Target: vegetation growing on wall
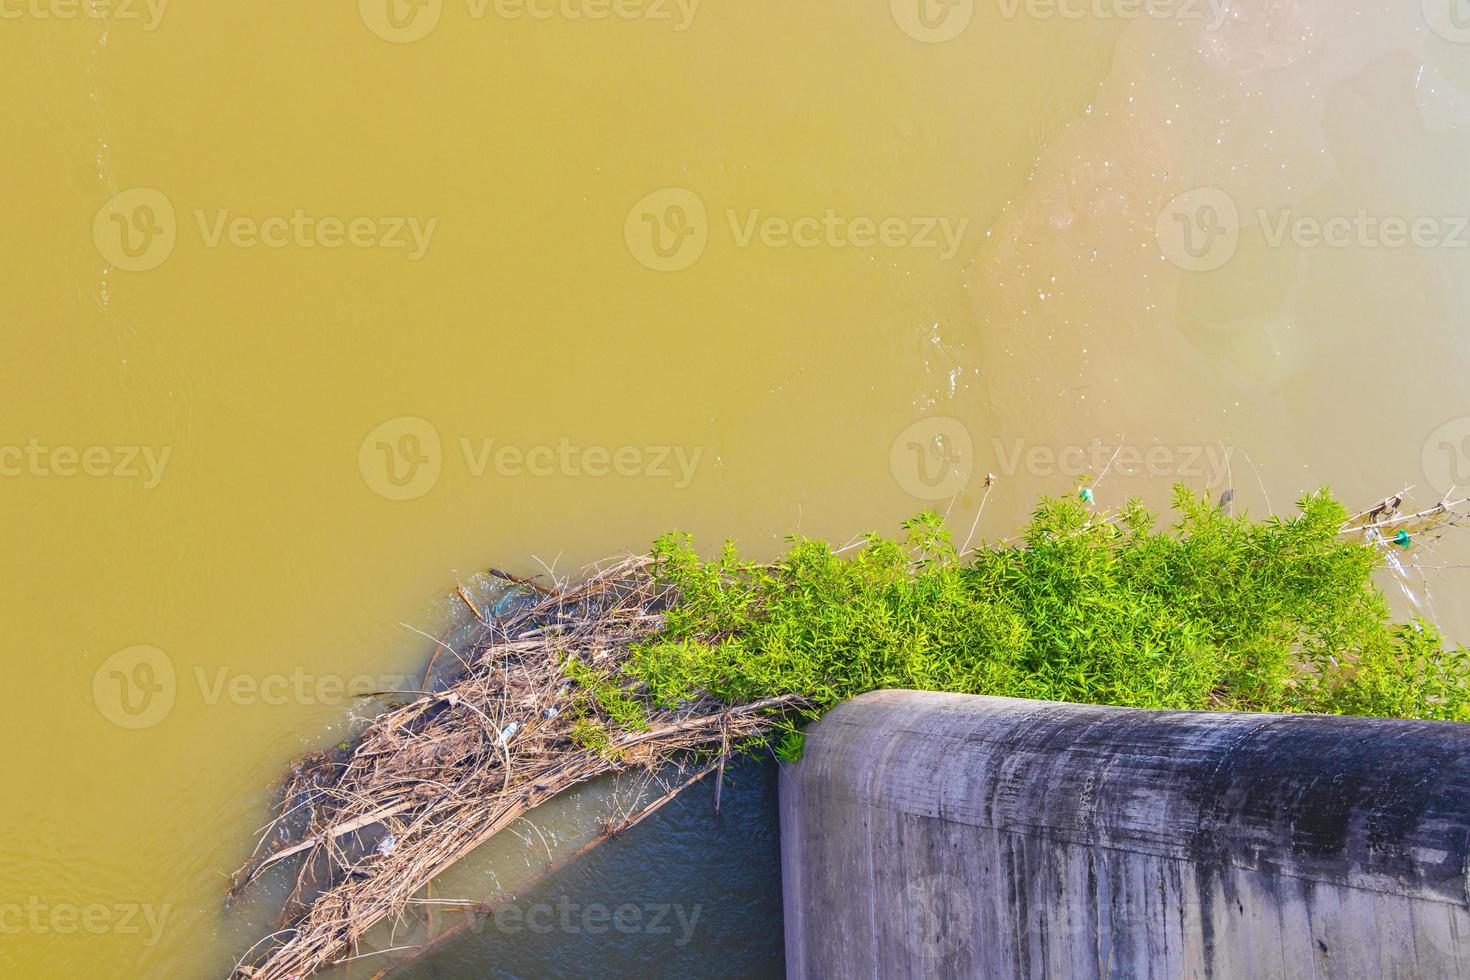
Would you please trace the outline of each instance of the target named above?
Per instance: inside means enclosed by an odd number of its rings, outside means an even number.
[[[1438,632],[1424,621],[1396,624],[1371,576],[1382,560],[1380,548],[1342,532],[1349,513],[1325,491],[1306,497],[1289,519],[1234,517],[1181,486],[1174,492],[1175,521],[1165,528],[1137,501],[1116,513],[1099,513],[1084,499],[1046,499],[1019,537],[960,556],[942,519],[928,512],[906,523],[900,540],[869,536],[860,548],[841,554],[820,541],[793,539],[786,556],[773,563],[747,561],[730,545],[715,559],[702,559],[686,535],[667,535],[654,545],[654,576],[677,595],[660,631],[636,646],[617,672],[598,679],[580,664],[575,675],[600,700],[602,717],[636,725],[635,700],[665,709],[702,695],[737,705],[791,693],[807,698],[806,718],[866,690],[903,688],[1157,708],[1311,712],[1470,720],[1470,658],[1464,649],[1445,650]]]

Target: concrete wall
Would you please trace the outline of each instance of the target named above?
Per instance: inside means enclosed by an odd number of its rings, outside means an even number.
[[[781,819],[788,972],[792,978],[1021,977],[1417,978],[1470,976],[1470,903],[1466,861],[1470,850],[1470,725],[1325,717],[1145,711],[888,690],[863,697],[837,708],[810,729],[804,759],[781,775]]]

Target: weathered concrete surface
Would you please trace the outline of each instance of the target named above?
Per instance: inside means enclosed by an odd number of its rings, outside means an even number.
[[[888,690],[839,706],[809,730],[804,760],[782,772],[781,817],[788,973],[792,978],[1017,977],[1417,978],[1470,976],[1470,904],[1466,862],[1470,851],[1470,725],[1324,717],[1147,711]]]

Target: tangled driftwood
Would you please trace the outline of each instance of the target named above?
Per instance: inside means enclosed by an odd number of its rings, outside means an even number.
[[[435,877],[535,806],[589,779],[638,767],[654,768],[705,749],[718,761],[731,744],[769,732],[794,699],[784,698],[733,707],[707,700],[654,713],[640,731],[607,724],[599,706],[567,680],[564,661],[572,657],[605,673],[626,657],[629,646],[657,629],[666,600],[650,574],[649,558],[631,558],[594,575],[570,590],[542,590],[538,603],[502,623],[476,612],[483,629],[456,678],[444,690],[424,694],[377,717],[350,750],[303,761],[288,779],[270,836],[286,826],[299,827],[293,841],[255,859],[236,875],[235,893],[284,860],[298,862],[295,885],[282,914],[284,926],[237,963],[235,977],[265,980],[305,977],[323,967],[352,957],[368,928],[403,911]],[[606,744],[588,748],[588,724],[610,735]]]

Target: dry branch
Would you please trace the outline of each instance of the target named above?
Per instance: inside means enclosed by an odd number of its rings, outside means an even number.
[[[237,893],[287,857],[300,860],[294,889],[282,914],[284,928],[235,966],[235,977],[256,980],[300,978],[356,954],[362,936],[379,921],[401,915],[421,890],[457,861],[545,800],[596,777],[636,768],[656,768],[694,752],[722,751],[731,743],[768,733],[797,698],[776,698],[738,707],[707,700],[653,713],[642,730],[621,730],[602,714],[600,706],[568,681],[563,666],[572,657],[606,674],[616,670],[632,645],[658,628],[667,599],[652,579],[648,558],[629,558],[567,591],[543,593],[540,603],[507,621],[488,620],[468,658],[468,668],[442,692],[424,694],[377,717],[347,754],[315,757],[297,767],[287,782],[273,829],[284,825],[287,813],[305,815],[297,837],[238,871],[233,889]],[[607,733],[607,744],[591,746],[580,734],[590,724]]]

